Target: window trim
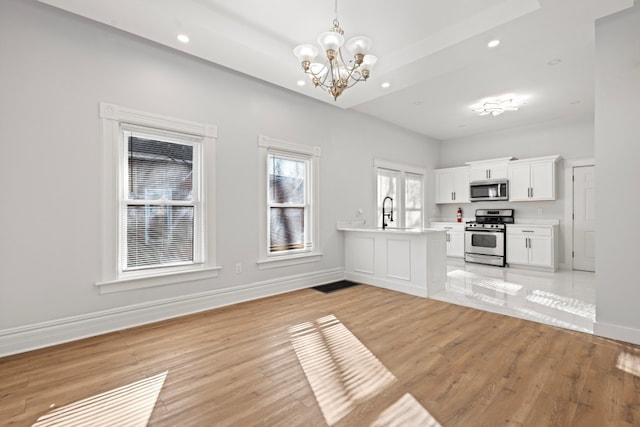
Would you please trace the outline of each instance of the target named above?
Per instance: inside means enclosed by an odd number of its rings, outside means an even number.
[[[275,268],[319,261],[323,255],[320,250],[319,235],[319,162],[321,155],[321,147],[303,145],[275,139],[260,134],[258,138],[258,172],[259,176],[258,203],[259,210],[258,214],[259,222],[259,251],[257,263],[259,269]],[[311,222],[311,228],[309,232],[312,246],[308,249],[301,249],[277,253],[269,253],[268,247],[269,239],[269,217],[267,163],[268,157],[271,152],[278,152],[295,157],[308,159],[310,170],[307,174],[312,182],[304,184],[309,192],[308,202],[310,206],[309,218]]]
[[[99,116],[102,122],[103,168],[102,233],[102,255],[101,280],[95,283],[101,294],[174,284],[216,277],[221,267],[216,265],[215,230],[215,221],[207,221],[215,205],[215,172],[210,170],[215,164],[215,143],[217,139],[217,126],[211,124],[194,122],[131,109],[109,103],[99,102]],[[202,237],[202,262],[186,265],[122,272],[119,258],[120,230],[120,206],[123,188],[123,181],[121,159],[121,129],[122,125],[135,127],[139,126],[159,133],[166,132],[173,132],[195,137],[201,145],[201,164],[212,165],[208,168],[202,168],[201,173]]]
[[[124,242],[124,227],[119,228],[119,264],[118,271],[125,277],[133,276],[135,271],[143,271],[141,275],[145,276],[163,274],[168,271],[181,270],[175,267],[183,267],[187,269],[196,264],[202,264],[204,260],[203,218],[204,214],[202,202],[201,174],[202,168],[202,138],[196,136],[156,129],[152,129],[126,123],[120,123],[120,148],[121,158],[118,166],[122,185],[119,199],[120,219],[124,223],[127,207],[135,205],[142,206],[185,206],[192,207],[194,212],[193,237],[194,261],[177,262],[172,265],[132,267],[125,267],[127,257]],[[129,198],[129,165],[127,161],[128,153],[128,137],[134,136],[184,145],[188,145],[193,148],[192,177],[196,177],[193,181],[191,200],[155,200],[133,199]]]
[[[400,173],[400,184],[398,190],[400,202],[396,208],[396,202],[394,199],[394,215],[398,214],[397,218],[401,218],[401,222],[399,228],[405,227],[406,215],[405,193],[406,191],[406,174],[418,175],[422,175],[422,220],[424,229],[426,223],[425,202],[426,170],[420,167],[393,162],[380,159],[374,159],[373,170],[373,183],[374,205],[373,212],[375,212],[375,220],[376,226],[381,226],[381,212],[380,197],[378,193],[378,169],[384,169],[394,171]]]

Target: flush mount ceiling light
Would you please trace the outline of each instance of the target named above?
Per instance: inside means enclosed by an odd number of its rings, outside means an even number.
[[[186,43],[185,44],[189,42],[190,40],[190,38],[185,34],[178,34],[176,39],[182,43]]]
[[[294,53],[300,62],[304,72],[308,74],[315,86],[327,90],[335,100],[348,88],[359,82],[367,80],[373,67],[377,60],[375,56],[367,54],[372,42],[368,37],[359,36],[350,39],[344,44],[344,32],[340,26],[338,19],[338,2],[335,0],[335,17],[332,28],[328,31],[320,34],[317,40],[326,57],[320,62],[313,62],[319,52],[318,48],[310,44],[299,45],[294,49]],[[345,61],[344,56],[351,59]]]
[[[488,98],[483,100],[478,104],[471,106],[471,110],[482,116],[487,115],[497,116],[507,111],[515,111],[519,109],[519,107],[525,104],[525,98],[521,96],[511,95],[503,95],[505,96]]]

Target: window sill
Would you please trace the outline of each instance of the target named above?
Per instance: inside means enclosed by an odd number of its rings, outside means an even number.
[[[306,253],[291,255],[276,256],[268,258],[264,258],[257,261],[258,269],[267,269],[283,267],[302,264],[306,263],[317,262],[321,260],[323,253],[317,252],[310,252]]]
[[[221,267],[204,268],[175,271],[146,276],[128,277],[94,283],[99,288],[100,294],[104,294],[155,287],[163,286],[217,277]]]

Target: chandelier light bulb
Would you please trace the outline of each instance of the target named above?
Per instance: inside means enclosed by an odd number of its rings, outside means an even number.
[[[331,51],[337,51],[344,43],[344,37],[336,32],[329,31],[320,34],[317,40],[322,49],[326,52]]]
[[[300,62],[309,62],[313,61],[318,54],[318,50],[314,45],[307,44],[297,46],[294,50],[294,53]]]
[[[371,40],[367,37],[358,36],[351,39],[347,41],[346,45],[347,49],[351,52],[353,56],[359,55],[363,56],[367,54],[372,44]]]

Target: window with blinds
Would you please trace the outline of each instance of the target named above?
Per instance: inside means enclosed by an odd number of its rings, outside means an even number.
[[[199,185],[200,173],[199,169],[200,159],[199,144],[189,135],[167,134],[151,130],[131,129],[124,128],[122,132],[123,152],[123,194],[121,202],[120,260],[123,271],[183,265],[201,261],[200,246],[200,205]]]
[[[382,203],[386,196],[391,197],[393,201],[393,213],[394,221],[387,224],[388,228],[422,228],[424,225],[424,174],[420,173],[405,171],[401,165],[390,165],[384,162],[385,167],[378,166],[375,168],[377,184],[376,189],[377,193],[376,197],[377,203],[377,222],[378,226],[382,226]],[[392,206],[387,202],[386,210]]]
[[[309,205],[308,186],[310,162],[308,158],[275,152],[269,152],[267,159],[268,186],[267,190],[268,228],[268,253],[280,253],[290,251],[303,250],[311,247],[309,228]]]

